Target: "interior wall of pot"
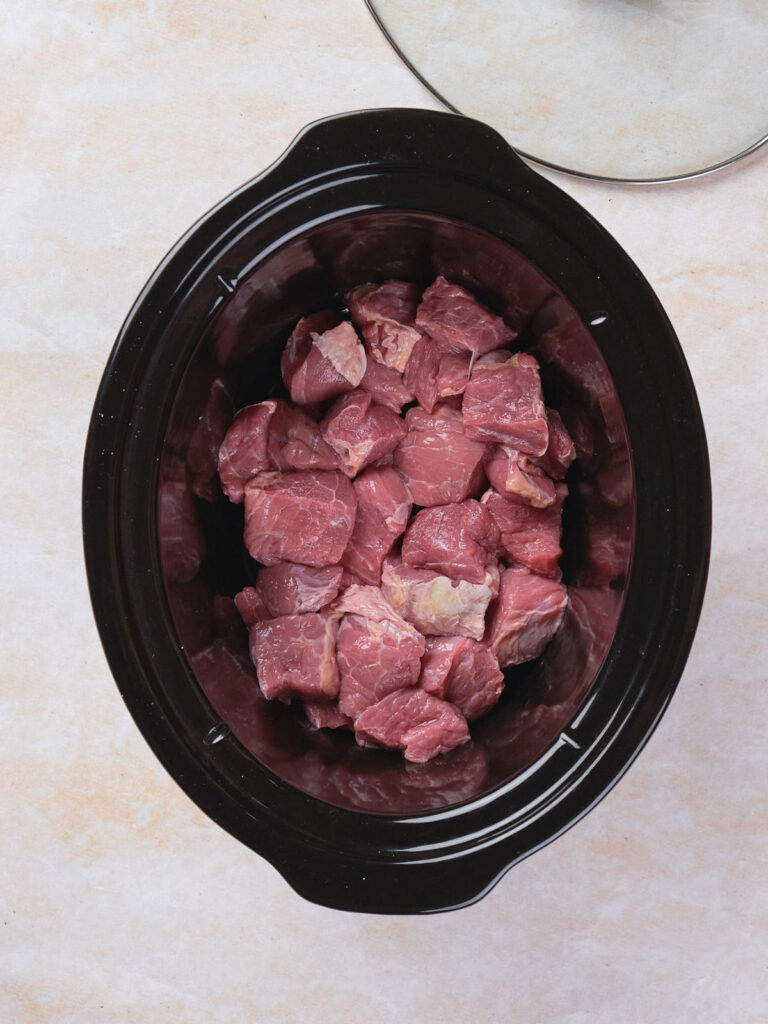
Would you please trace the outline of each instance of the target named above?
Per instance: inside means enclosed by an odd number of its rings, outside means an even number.
[[[348,216],[316,227],[258,262],[243,237],[231,254],[232,273],[224,300],[192,357],[173,406],[162,451],[158,500],[159,547],[168,603],[176,633],[199,687],[245,750],[282,779],[316,797],[342,807],[377,813],[419,813],[470,800],[522,773],[555,744],[589,694],[615,633],[631,559],[634,509],[631,460],[620,402],[595,340],[566,297],[519,252],[497,238],[467,224],[415,213],[386,211]],[[234,409],[284,394],[278,365],[285,340],[300,316],[329,306],[344,312],[344,293],[355,284],[397,278],[428,284],[438,273],[464,286],[520,333],[516,345],[535,354],[541,363],[546,403],[558,408],[576,443],[577,457],[568,474],[569,495],[564,506],[562,571],[571,601],[561,628],[541,658],[506,671],[505,692],[495,710],[471,726],[472,742],[425,765],[407,764],[399,752],[358,748],[349,732],[312,729],[298,708],[262,699],[248,652],[248,636],[231,599],[254,580],[258,567],[243,547],[243,505],[232,505],[219,491],[212,455]]]

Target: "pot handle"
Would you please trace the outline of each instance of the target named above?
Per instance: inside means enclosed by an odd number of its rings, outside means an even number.
[[[354,168],[422,168],[481,180],[503,190],[530,188],[539,177],[515,152],[506,140],[494,129],[482,122],[455,113],[409,108],[384,108],[335,115],[313,122],[300,132],[283,155],[265,174],[283,169],[296,181]]]

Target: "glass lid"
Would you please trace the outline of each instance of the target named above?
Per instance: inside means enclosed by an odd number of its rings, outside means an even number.
[[[768,141],[768,0],[424,0],[365,0],[391,44],[419,78],[447,107],[494,125],[518,152],[540,163],[581,175],[625,181],[660,181],[694,176],[730,163]]]

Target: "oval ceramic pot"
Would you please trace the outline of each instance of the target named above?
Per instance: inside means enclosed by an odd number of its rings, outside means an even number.
[[[207,214],[184,236],[153,274],[121,329],[98,392],[85,454],[83,501],[85,555],[96,622],[119,690],[142,733],[171,776],[212,819],[272,863],[302,896],[329,907],[383,913],[417,913],[462,907],[486,893],[510,867],[569,828],[611,788],[645,744],[673,694],[693,639],[705,587],[710,535],[710,493],[706,441],[693,385],[675,333],[650,287],[620,246],[574,201],[527,167],[492,128],[456,115],[394,108],[332,117],[307,127],[278,161]],[[233,613],[232,596],[253,579],[254,566],[242,544],[242,510],[221,496],[210,461],[229,409],[280,393],[279,353],[298,316],[330,305],[343,311],[345,291],[355,284],[397,277],[426,284],[439,273],[465,286],[510,323],[541,364],[547,400],[566,415],[580,454],[569,472],[561,567],[571,598],[557,637],[537,661],[508,670],[504,697],[490,715],[472,726],[472,742],[425,765],[408,765],[397,752],[357,748],[350,735],[310,728],[297,709],[262,699],[247,657],[247,634]]]

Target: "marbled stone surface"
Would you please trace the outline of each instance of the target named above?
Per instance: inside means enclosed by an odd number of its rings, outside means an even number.
[[[470,1021],[529,1024],[761,1024],[768,1019],[768,661],[766,532],[768,431],[765,404],[768,382],[768,150],[710,178],[664,187],[622,187],[551,175],[615,235],[652,283],[678,332],[696,382],[709,438],[713,477],[714,527],[710,584],[693,650],[675,699],[643,754],[609,796],[574,829],[511,871],[485,899],[464,911],[422,918],[361,916],[326,910],[300,900],[273,868],[205,818],[161,768],[126,712],[102,654],[86,590],[80,531],[81,461],[95,391],[116,333],[137,292],[167,249],[203,211],[276,158],[305,123],[334,111],[394,105],[436,107],[435,101],[397,60],[360,0],[245,2],[70,0],[34,4],[7,0],[0,18],[3,80],[0,215],[0,472],[5,493],[0,513],[1,658],[0,1020],[9,1024],[174,1021],[329,1024]]]

